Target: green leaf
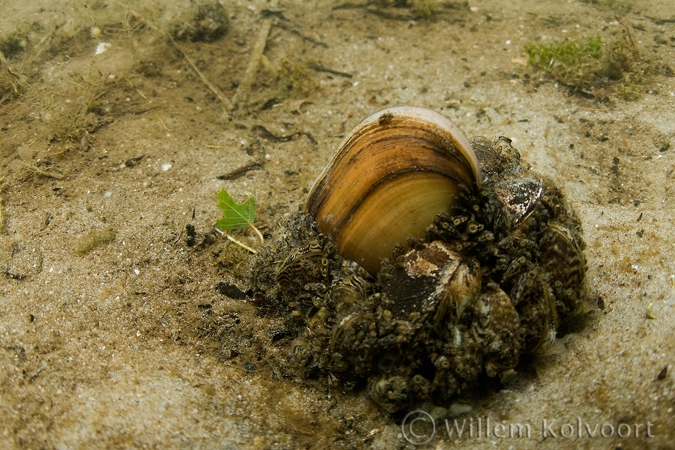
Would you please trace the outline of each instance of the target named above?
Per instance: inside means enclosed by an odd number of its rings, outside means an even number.
[[[253,224],[255,213],[255,200],[252,194],[248,199],[242,203],[237,203],[228,193],[225,189],[221,189],[217,196],[219,200],[218,206],[223,212],[223,217],[217,220],[215,226],[222,231],[246,228],[248,227],[255,228]]]

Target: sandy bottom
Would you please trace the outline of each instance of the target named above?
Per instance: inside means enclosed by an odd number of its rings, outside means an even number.
[[[302,380],[281,372],[276,364],[289,340],[272,338],[279,319],[260,313],[249,301],[227,297],[216,289],[220,280],[238,281],[248,253],[211,232],[219,212],[215,195],[222,186],[240,201],[252,192],[258,201],[256,223],[269,235],[302,203],[309,188],[347,132],[373,112],[399,103],[427,107],[446,115],[469,135],[509,136],[529,164],[558,183],[581,218],[587,243],[588,280],[602,307],[578,318],[560,339],[560,353],[527,361],[508,385],[468,395],[462,448],[675,448],[675,392],[672,375],[675,353],[675,80],[665,66],[675,69],[675,22],[671,0],[621,1],[518,1],[508,6],[486,1],[439,2],[430,19],[419,18],[415,10],[338,1],[224,2],[229,28],[224,37],[207,42],[169,41],[169,32],[178,37],[196,11],[159,0],[70,2],[0,1],[0,49],[7,57],[0,80],[0,145],[2,213],[0,249],[0,448],[406,448],[399,415],[379,412],[362,390],[329,389],[326,379]],[[522,46],[528,41],[602,36],[605,41],[621,38],[628,29],[641,54],[659,69],[641,81],[630,99],[612,85],[575,93],[528,65]],[[234,110],[227,108],[243,82],[255,43],[265,22],[271,25],[262,63],[248,89],[239,89]],[[429,447],[448,448],[458,445],[441,420]],[[249,245],[257,245],[253,232],[231,233]],[[511,433],[517,424],[530,426],[530,436]],[[189,247],[186,225],[195,226],[195,245]],[[253,168],[227,180],[217,178],[243,167]],[[222,340],[240,343],[236,356]],[[293,136],[283,142],[270,137],[259,126],[276,136]]]

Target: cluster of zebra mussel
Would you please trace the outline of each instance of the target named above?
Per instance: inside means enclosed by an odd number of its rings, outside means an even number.
[[[523,353],[545,351],[553,343],[559,323],[579,310],[584,300],[586,268],[580,222],[554,183],[522,166],[519,154],[507,138],[468,140],[454,124],[435,112],[415,107],[397,107],[382,111],[365,120],[343,141],[336,155],[313,186],[303,211],[292,217],[281,232],[261,250],[252,263],[252,287],[261,306],[284,316],[294,338],[291,347],[293,364],[306,375],[326,375],[331,383],[349,387],[367,382],[369,398],[391,413],[424,401],[445,404],[475,384],[481,375],[492,377],[511,372]]]

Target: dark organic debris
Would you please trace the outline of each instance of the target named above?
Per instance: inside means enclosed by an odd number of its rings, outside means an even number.
[[[275,342],[284,338],[287,334],[285,330],[278,328],[273,328],[268,331],[267,335],[269,339],[273,342]]]
[[[248,172],[254,170],[263,169],[263,161],[254,161],[248,163],[245,165],[225,174],[216,177],[217,179],[222,180],[233,180],[238,178],[242,176]]]
[[[224,281],[220,281],[216,287],[219,292],[224,295],[233,299],[243,299],[247,298],[248,294],[237,286],[235,284]]]
[[[191,247],[195,245],[196,235],[195,229],[193,225],[191,224],[187,224],[186,226],[186,230],[187,234],[186,243],[188,247]]]
[[[675,23],[675,17],[668,19],[659,18],[647,16],[650,20],[651,20],[657,25],[662,25],[668,23]]]
[[[286,9],[282,7],[274,7],[270,8],[266,8],[261,11],[261,16],[265,18],[274,17],[275,17],[282,20],[288,20],[283,14],[284,10]]]
[[[668,373],[668,367],[667,365],[658,373],[657,378],[658,380],[662,380],[665,379]]]
[[[296,35],[301,37],[302,39],[311,43],[315,45],[320,46],[324,48],[328,48],[328,45],[311,37],[307,36],[303,34],[298,30],[289,24],[280,21],[275,25]]]
[[[10,59],[26,50],[27,42],[27,36],[23,36],[18,34],[13,34],[0,43],[0,52],[8,59]]]
[[[288,135],[278,136],[272,133],[263,126],[261,125],[256,125],[251,128],[253,133],[266,139],[270,140],[274,142],[288,142],[294,139],[299,136],[305,135],[309,139],[312,144],[318,144],[318,143],[309,132],[298,132]]]
[[[309,68],[318,72],[323,72],[347,78],[352,78],[353,76],[352,74],[331,69],[325,67],[317,63],[309,63],[308,66]]]
[[[21,280],[25,278],[26,277],[25,275],[12,272],[9,268],[5,267],[6,268],[3,268],[2,272],[10,278],[12,279]]]
[[[260,109],[261,110],[268,110],[272,108],[276,105],[281,103],[281,100],[275,97],[270,99],[266,101]]]
[[[221,38],[227,33],[229,26],[229,20],[225,10],[221,4],[215,2],[212,4],[200,6],[196,14],[191,20],[185,21],[175,26],[172,31],[172,35],[175,40],[185,40],[193,42],[213,42]]]
[[[124,162],[124,165],[127,167],[132,167],[138,165],[145,155],[142,155],[140,156],[128,159]]]

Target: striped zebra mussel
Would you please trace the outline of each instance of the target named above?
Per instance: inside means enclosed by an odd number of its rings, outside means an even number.
[[[493,377],[512,372],[524,353],[543,353],[551,347],[560,323],[586,308],[584,241],[579,220],[554,182],[521,165],[519,153],[507,138],[468,140],[454,124],[433,111],[410,107],[389,108],[368,118],[346,137],[337,153],[311,189],[304,210],[296,214],[252,262],[252,286],[263,307],[283,317],[292,337],[292,366],[305,376],[324,374],[334,386],[368,386],[369,397],[385,411],[392,412],[426,401],[445,405],[475,385],[483,374]]]

